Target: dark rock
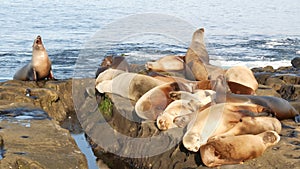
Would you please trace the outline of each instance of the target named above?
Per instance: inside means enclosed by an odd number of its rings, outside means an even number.
[[[271,73],[263,72],[261,73],[255,73],[254,75],[258,83],[261,84],[265,85],[266,82],[268,78],[272,76],[272,74]]]
[[[47,81],[40,81],[36,82],[32,81],[19,81],[13,80],[0,83],[0,103],[3,103],[2,106],[11,104],[12,103],[16,104],[19,103],[27,103],[32,107],[40,108],[47,112],[50,117],[58,121],[62,121],[66,118],[68,114],[74,114],[75,110],[73,105],[72,92],[72,80]]]
[[[300,57],[296,57],[292,59],[291,63],[294,68],[300,68]]]
[[[283,85],[278,92],[280,93],[281,97],[289,101],[294,101],[300,99],[300,85]]]
[[[272,87],[261,85],[260,84],[256,92],[256,95],[261,96],[272,96],[279,97],[280,99],[280,94],[275,91]]]
[[[275,90],[276,91],[280,89],[282,85],[286,84],[285,81],[282,80],[278,78],[274,77],[270,77],[266,80],[265,85],[269,86]]]

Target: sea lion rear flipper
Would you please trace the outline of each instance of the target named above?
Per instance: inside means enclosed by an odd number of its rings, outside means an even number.
[[[269,112],[262,112],[258,113],[248,110],[241,110],[237,111],[239,112],[245,115],[245,116],[256,117],[266,116],[270,116],[271,113]]]
[[[296,115],[295,117],[295,121],[296,123],[300,123],[300,115]]]

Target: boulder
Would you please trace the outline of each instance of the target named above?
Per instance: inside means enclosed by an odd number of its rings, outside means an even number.
[[[300,67],[300,57],[296,57],[292,59],[291,63],[293,67],[299,69]]]

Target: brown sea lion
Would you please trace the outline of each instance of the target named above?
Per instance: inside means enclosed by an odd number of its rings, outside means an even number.
[[[221,137],[209,139],[206,145],[201,146],[200,151],[202,161],[206,166],[211,167],[216,167],[221,165],[232,164],[241,164],[245,161],[261,156],[265,150],[269,147],[274,145],[278,143],[280,139],[280,137],[276,132],[272,131],[267,131],[257,135],[252,135],[228,136]]]
[[[100,65],[100,66],[97,70],[95,74],[97,79],[100,73],[108,69],[109,68],[116,69],[128,72],[130,67],[128,63],[124,57],[122,56],[109,56],[105,57]]]
[[[227,92],[228,87],[226,82],[224,76],[219,76],[216,80],[214,88],[222,92],[217,92],[216,102],[219,103],[225,102],[230,103],[238,103],[242,104],[246,103],[255,104],[264,107],[265,112],[273,115],[280,120],[287,119],[295,118],[299,117],[299,112],[292,106],[291,106],[289,102],[281,98],[270,96],[263,96],[249,95],[235,94]],[[225,98],[224,100],[218,99],[220,98]]]
[[[101,93],[111,93],[119,95],[123,97],[128,98],[134,101],[138,101],[140,97],[144,95],[146,92],[155,87],[166,83],[149,76],[140,74],[126,72],[118,75],[110,80],[104,80],[97,84],[96,87],[97,91]]]
[[[177,127],[185,127],[183,126],[178,126],[175,122],[174,124],[174,119],[179,116],[190,114],[196,111],[196,108],[191,105],[193,104],[189,104],[190,102],[190,100],[176,100],[172,102],[166,107],[166,109],[159,115],[158,116],[156,121],[157,127],[161,130],[166,130]]]
[[[215,104],[203,110],[198,110],[195,118],[188,124],[187,131],[183,138],[183,143],[186,148],[191,151],[197,152],[201,146],[205,144],[209,138],[226,132],[233,128],[241,119],[242,117],[249,116],[255,116],[259,113],[264,111],[264,108],[261,106],[253,104],[241,103],[221,103],[219,104]]]
[[[194,32],[190,46],[187,51],[185,58],[185,62],[187,66],[187,70],[191,70],[192,74],[188,74],[187,78],[193,80],[197,80],[201,81],[204,80],[215,79],[218,75],[223,74],[224,74],[224,70],[221,68],[210,64],[209,61],[209,57],[204,41],[204,28],[200,28]]]
[[[111,80],[117,76],[123,73],[125,73],[125,71],[116,69],[109,68],[99,74],[96,79],[95,84],[97,85],[103,81],[107,80]]]
[[[282,128],[281,124],[279,120],[273,117],[269,117],[262,116],[260,117],[242,117],[240,120],[233,128],[226,132],[222,134],[216,136],[214,137],[232,136],[248,134],[259,134],[266,131],[274,131],[278,133],[280,133]]]
[[[156,71],[160,72],[161,71],[167,72],[170,71],[180,71],[184,69],[184,60],[182,56],[168,55],[169,56],[165,56],[153,62],[147,62],[145,65],[145,66],[147,70]]]
[[[258,83],[252,71],[248,68],[244,66],[235,66],[226,70],[225,77],[229,87],[232,92],[238,94],[254,94],[258,87]]]
[[[30,63],[26,65],[16,72],[13,78],[13,79],[18,80],[25,80],[23,81],[30,80],[35,80],[33,81],[41,80],[46,78],[50,79],[54,79],[54,78],[51,66],[51,62],[49,58],[46,50],[42,42],[42,38],[39,34],[34,41],[32,48],[33,49],[32,54],[32,58]]]
[[[169,82],[171,83],[166,83],[159,86],[157,86],[150,90],[141,97],[136,103],[135,107],[135,111],[138,116],[143,119],[156,120],[159,114],[163,113],[163,112],[168,105],[173,101],[168,94],[172,91],[177,91],[181,90],[186,91],[192,91],[191,86],[188,85],[184,83],[176,82]]]
[[[197,110],[211,102],[212,98],[214,94],[214,91],[197,90],[196,93],[191,93],[187,91],[172,91],[169,93],[170,97],[174,101],[169,104],[163,112],[163,113],[158,116],[157,121],[157,125],[160,130],[167,130],[171,128],[180,127],[182,128],[186,126],[194,115],[189,115],[196,112]]]

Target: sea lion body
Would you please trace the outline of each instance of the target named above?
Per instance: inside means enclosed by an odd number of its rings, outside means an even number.
[[[185,127],[183,126],[179,126],[174,123],[174,119],[179,116],[190,114],[194,112],[195,110],[195,108],[190,104],[188,103],[191,101],[187,100],[175,100],[169,104],[163,112],[163,113],[158,116],[156,121],[157,127],[161,130],[166,130],[177,127]]]
[[[165,56],[154,62],[147,62],[145,66],[147,70],[156,71],[162,71],[166,72],[171,71],[179,71],[184,70],[184,62],[183,57],[172,55],[167,55],[169,56]]]
[[[238,123],[232,128],[228,131],[222,134],[215,136],[216,137],[233,136],[249,134],[254,134],[254,135],[262,133],[266,131],[275,131],[276,133],[280,133],[282,128],[280,121],[277,119],[276,118],[267,116],[268,117],[262,116],[260,117],[242,117]]]
[[[245,95],[240,95],[229,93],[226,96],[226,102],[245,103],[250,103],[259,105],[265,107],[265,111],[266,111],[272,114],[277,118],[280,120],[294,118],[299,115],[299,113],[294,107],[290,105],[288,101],[284,100],[284,99],[271,96],[265,96]]]
[[[190,86],[186,85],[185,83],[175,82],[169,82],[171,83],[166,83],[159,86],[157,86],[150,90],[141,97],[136,103],[135,107],[135,111],[139,117],[143,119],[156,120],[159,114],[163,113],[163,112],[168,105],[173,101],[168,94],[172,91],[177,91],[181,90],[186,91],[190,91],[192,90]]]
[[[265,150],[269,147],[278,143],[280,139],[280,137],[276,132],[272,131],[267,131],[257,135],[252,135],[228,136],[221,137],[209,139],[207,143],[200,148],[200,152],[202,160],[205,165],[209,167],[215,167],[226,164],[241,164],[245,161],[261,156]]]
[[[258,113],[262,111],[263,107],[254,104],[228,103],[221,103],[219,104],[215,104],[203,110],[198,110],[196,117],[188,125],[187,131],[183,138],[183,143],[186,148],[191,151],[196,152],[199,150],[200,146],[204,145],[210,137],[225,133],[231,129],[239,122],[242,117],[248,116],[253,114],[247,114],[249,110],[249,112],[254,113]]]
[[[238,94],[250,94],[250,95],[254,94],[258,87],[258,83],[252,71],[248,68],[244,66],[235,66],[230,68],[229,68],[224,75],[228,84],[229,87],[232,92]]]
[[[31,62],[23,67],[18,71],[15,73],[14,78],[16,80],[36,80],[34,81],[45,79],[45,78],[52,79],[54,78],[52,71],[51,64],[51,62],[49,58],[46,50],[42,42],[41,36],[37,36],[37,37],[34,41],[32,48],[33,48]]]
[[[164,82],[148,76],[140,74],[132,73],[125,72],[118,75],[110,80],[104,80],[97,84],[96,87],[97,91],[101,93],[110,93],[119,95],[125,98],[128,98],[134,101],[138,101],[140,97],[153,88],[160,85],[166,83]]]

